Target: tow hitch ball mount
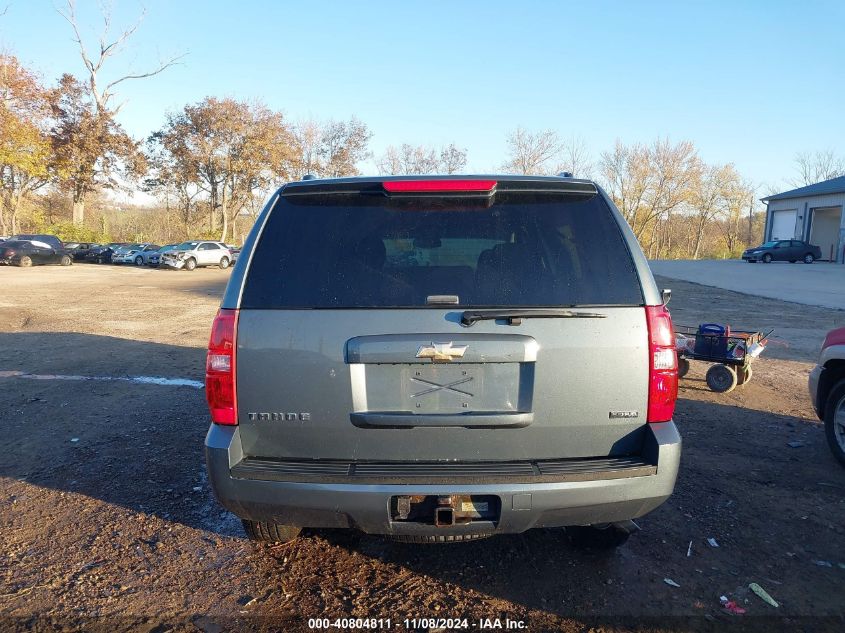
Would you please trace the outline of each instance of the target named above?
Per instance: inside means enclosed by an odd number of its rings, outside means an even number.
[[[411,495],[394,497],[392,504],[392,519],[396,521],[406,521],[432,524],[437,527],[448,527],[472,522],[478,520],[495,521],[498,515],[500,504],[496,498],[489,496],[451,495]]]
[[[439,496],[437,499],[437,505],[435,512],[434,522],[436,527],[443,527],[450,526],[455,524],[455,506],[454,497],[450,495],[451,496]]]

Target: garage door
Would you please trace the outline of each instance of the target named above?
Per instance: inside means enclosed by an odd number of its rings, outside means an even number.
[[[811,210],[811,224],[810,243],[820,246],[822,254],[822,259],[827,259],[835,261],[838,251],[840,226],[841,224],[841,207],[831,207],[827,208],[816,208]]]
[[[791,239],[795,238],[796,210],[773,211],[772,230],[769,240]]]

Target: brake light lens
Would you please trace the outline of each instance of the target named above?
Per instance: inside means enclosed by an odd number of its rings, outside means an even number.
[[[425,179],[399,180],[382,182],[384,189],[389,193],[430,193],[453,192],[491,192],[497,184],[496,180],[462,179],[449,180],[443,179],[432,180]]]
[[[658,306],[646,306],[646,318],[649,336],[649,388],[647,421],[651,423],[668,421],[672,419],[677,398],[678,384],[677,354],[675,347],[675,338],[670,314],[664,305]]]
[[[206,369],[206,395],[212,420],[216,424],[237,425],[236,378],[236,341],[238,310],[228,309],[220,309],[213,323],[208,347]]]

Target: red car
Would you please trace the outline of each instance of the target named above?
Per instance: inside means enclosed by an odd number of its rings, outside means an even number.
[[[845,327],[831,330],[825,338],[817,365],[812,370],[809,377],[809,391],[814,408],[820,419],[824,421],[827,440],[835,457],[845,466]]]

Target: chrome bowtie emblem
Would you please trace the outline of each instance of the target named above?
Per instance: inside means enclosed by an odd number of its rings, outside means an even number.
[[[450,362],[454,359],[463,357],[468,347],[467,345],[461,345],[453,346],[452,342],[444,343],[435,343],[433,342],[427,345],[421,345],[416,354],[416,358],[429,358],[434,362]]]

